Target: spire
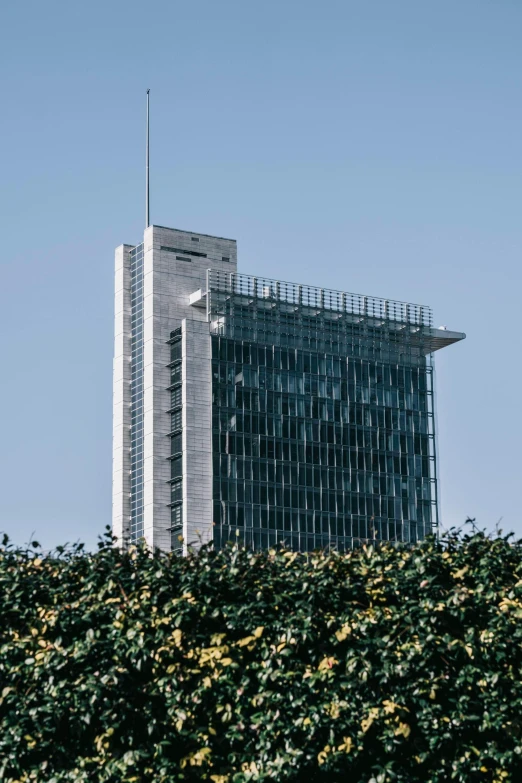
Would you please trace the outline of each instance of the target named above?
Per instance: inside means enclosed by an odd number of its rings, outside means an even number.
[[[146,228],[148,228],[150,224],[150,210],[149,187],[149,111],[150,93],[150,89],[147,89],[146,108],[146,193],[145,208],[146,214],[145,218]]]

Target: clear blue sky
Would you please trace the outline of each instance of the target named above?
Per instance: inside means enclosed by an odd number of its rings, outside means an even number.
[[[5,3],[0,18],[2,263],[0,527],[20,543],[34,531],[45,547],[80,538],[91,547],[111,516],[111,395],[113,312],[113,249],[121,243],[139,243],[143,228],[145,89],[152,88],[151,218],[157,224],[237,238],[241,271],[432,305],[436,324],[467,333],[467,341],[437,353],[438,416],[442,517],[445,526],[459,524],[470,514],[489,529],[503,516],[502,527],[522,535],[522,519],[517,499],[521,485],[520,252],[522,241],[522,5],[519,0],[401,0],[279,1],[209,0],[46,2]]]

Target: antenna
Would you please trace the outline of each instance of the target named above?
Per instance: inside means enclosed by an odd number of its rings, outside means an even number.
[[[146,213],[145,218],[146,228],[148,228],[150,224],[150,210],[149,187],[149,111],[150,89],[147,89],[146,108],[146,196],[145,209]]]

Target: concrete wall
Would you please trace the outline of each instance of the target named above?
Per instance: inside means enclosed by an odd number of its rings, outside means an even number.
[[[183,405],[183,523],[184,552],[186,555],[188,546],[195,547],[212,539],[212,384],[211,343],[208,322],[184,319],[182,323],[183,381],[182,393]]]
[[[170,384],[170,347],[167,343],[172,330],[183,325],[184,345],[184,393],[187,397],[187,408],[183,413],[186,426],[183,437],[184,449],[184,482],[186,537],[196,536],[196,529],[209,533],[211,521],[211,475],[205,481],[204,474],[211,473],[210,370],[210,341],[206,310],[188,304],[189,295],[206,285],[206,269],[212,268],[231,272],[237,269],[236,241],[155,226],[151,226],[144,233],[144,536],[150,546],[170,551],[170,484],[169,440],[170,424],[170,392],[166,391]],[[207,253],[205,258],[184,254],[175,250]],[[177,256],[191,260],[178,260]],[[223,256],[231,260],[222,261]]]

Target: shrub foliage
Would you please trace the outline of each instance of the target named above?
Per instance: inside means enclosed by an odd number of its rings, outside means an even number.
[[[349,554],[297,555],[286,550],[257,553],[234,547],[218,553],[208,548],[185,559],[135,548],[124,554],[106,541],[95,554],[85,553],[80,545],[43,556],[37,548],[17,549],[5,540],[0,552],[0,781],[170,782],[204,780],[220,783],[271,781],[382,783],[390,781],[432,783],[522,780],[522,547],[478,534],[465,537],[451,536],[444,542],[429,540],[413,548],[369,546]]]

